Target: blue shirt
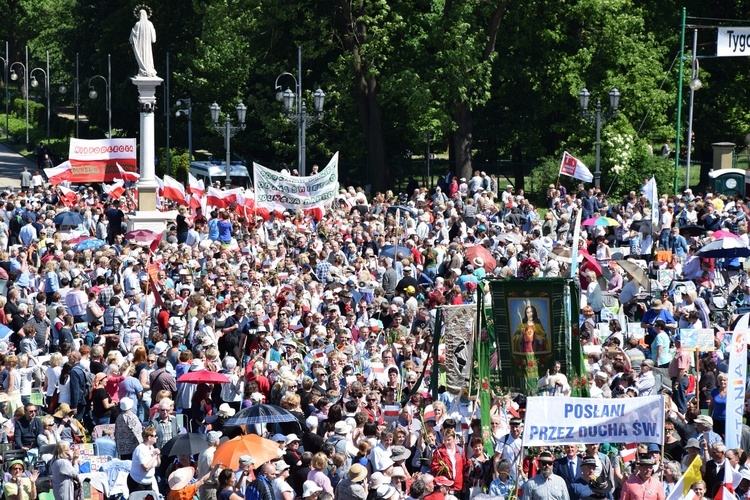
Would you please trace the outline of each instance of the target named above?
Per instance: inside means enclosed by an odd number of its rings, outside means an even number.
[[[669,338],[665,331],[661,331],[655,338],[651,345],[651,349],[652,359],[657,366],[660,366],[669,363],[670,359],[669,350]],[[659,356],[657,360],[659,346],[663,347],[661,356]]]
[[[227,243],[231,242],[232,234],[232,226],[231,222],[227,221],[221,220],[218,224],[219,233],[218,240],[223,243]]]
[[[208,235],[209,239],[213,241],[217,241],[219,237],[219,225],[218,227],[219,219],[214,218],[208,221],[208,231],[209,229]]]

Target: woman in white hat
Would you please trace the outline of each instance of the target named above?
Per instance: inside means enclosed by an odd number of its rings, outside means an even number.
[[[192,500],[196,495],[200,487],[206,482],[213,472],[223,465],[218,464],[202,477],[195,482],[191,484],[190,483],[194,476],[194,470],[191,466],[178,469],[171,473],[168,478],[168,485],[170,490],[165,500]]]
[[[133,452],[141,441],[140,437],[143,429],[140,421],[132,410],[134,405],[133,400],[127,397],[123,397],[120,401],[120,408],[121,412],[116,421],[115,426],[115,438],[117,445],[117,450],[121,460],[132,460]]]

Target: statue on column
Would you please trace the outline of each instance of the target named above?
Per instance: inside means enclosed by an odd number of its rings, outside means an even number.
[[[148,20],[148,16],[145,9],[140,9],[139,16],[139,20],[132,29],[129,41],[132,44],[135,57],[139,67],[138,77],[156,77],[157,75],[154,65],[152,50],[152,44],[156,42],[156,33],[153,24]]]

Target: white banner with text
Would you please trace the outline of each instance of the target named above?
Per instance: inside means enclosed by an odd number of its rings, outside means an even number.
[[[545,397],[528,397],[527,402],[523,446],[548,446],[567,444],[605,443],[653,443],[662,444],[663,436],[665,409],[663,396],[649,396],[633,398],[616,399]]]
[[[303,177],[277,172],[254,162],[254,176],[255,198],[257,206],[280,211],[288,210],[321,208],[332,203],[337,195],[339,186],[338,179],[338,151],[322,171],[313,175]]]

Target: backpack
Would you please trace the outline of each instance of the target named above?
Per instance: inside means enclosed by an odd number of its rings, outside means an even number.
[[[158,316],[162,309],[162,307],[155,304],[152,308],[150,316],[150,321],[148,333],[148,339],[152,340],[155,334],[159,332]]]
[[[81,371],[83,375],[84,385],[84,391],[85,397],[88,402],[89,399],[89,395],[93,386],[94,380],[94,374],[90,370],[86,370],[82,367],[80,365],[76,365],[71,371],[77,368]]]

